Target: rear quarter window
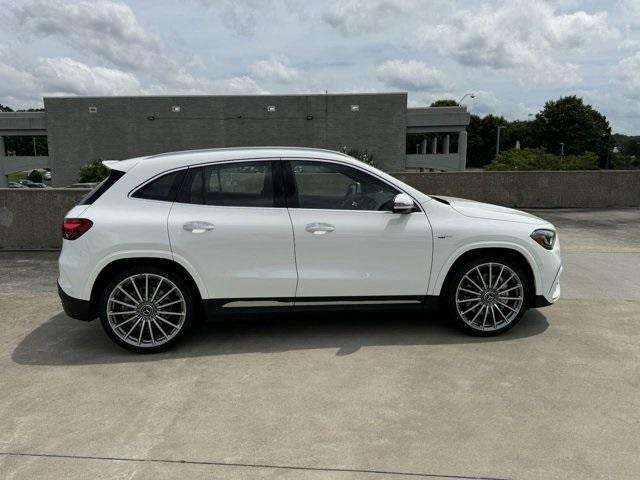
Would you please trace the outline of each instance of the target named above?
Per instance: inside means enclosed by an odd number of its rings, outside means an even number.
[[[180,188],[186,170],[181,170],[172,172],[162,175],[139,188],[131,195],[132,197],[159,201],[166,201],[173,202]]]
[[[79,205],[88,205],[92,204],[110,188],[121,178],[125,175],[125,172],[117,170],[110,170],[109,176],[84,197],[80,200]]]

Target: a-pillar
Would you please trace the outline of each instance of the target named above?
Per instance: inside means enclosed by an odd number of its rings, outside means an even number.
[[[438,137],[434,135],[432,138],[431,149],[431,154],[435,154],[437,153],[437,149]]]
[[[451,135],[447,134],[444,136],[443,145],[443,154],[449,154],[450,144],[450,136]]]
[[[7,188],[8,184],[7,177],[4,170],[4,157],[6,156],[6,152],[4,140],[4,137],[0,136],[0,188]]]
[[[458,169],[463,172],[466,168],[467,144],[467,130],[461,130],[458,135],[458,155],[459,159],[458,164]]]

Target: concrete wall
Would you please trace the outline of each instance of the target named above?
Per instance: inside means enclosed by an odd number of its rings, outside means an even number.
[[[325,148],[337,150],[344,146],[370,150],[378,167],[388,170],[404,170],[407,97],[405,93],[396,94],[256,96],[218,96],[55,98],[44,98],[47,115],[47,128],[53,181],[56,186],[66,185],[77,181],[80,166],[96,159],[122,159],[184,149],[242,146],[300,146]],[[276,106],[276,112],[267,112],[268,105]],[[359,111],[351,111],[350,105],[359,105]],[[180,112],[172,112],[172,106],[180,106]],[[94,107],[98,110],[91,114],[88,107]]]
[[[89,190],[63,189],[0,189],[0,249],[38,249],[59,248],[61,244],[61,224],[65,215]]]
[[[523,171],[521,172],[457,172],[435,173],[398,173],[393,175],[425,193],[461,197],[506,206],[522,208],[595,208],[640,206],[640,171]]]
[[[439,173],[402,173],[395,176],[427,193],[455,196],[520,208],[579,208],[640,207],[640,171],[594,171],[590,172],[483,172]],[[61,243],[60,225],[65,214],[88,190],[62,189],[0,189],[0,249],[23,249],[58,248]]]

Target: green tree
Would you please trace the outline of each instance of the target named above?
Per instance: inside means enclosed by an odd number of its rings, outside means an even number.
[[[101,160],[95,160],[81,167],[79,175],[79,182],[83,183],[92,182],[100,182],[106,178],[109,174],[109,169],[103,165]]]
[[[495,156],[497,127],[500,125],[506,125],[509,123],[501,116],[488,115],[482,118],[477,115],[471,114],[470,123],[467,128],[468,133],[467,166],[472,167],[481,167],[490,163]],[[501,145],[506,144],[501,140]],[[503,129],[502,134],[506,133]]]
[[[546,103],[544,107],[535,117],[533,121],[533,135],[536,145],[545,149],[551,153],[559,154],[564,143],[564,155],[579,155],[589,151],[594,152],[599,156],[601,166],[605,166],[608,155],[609,136],[611,132],[609,124],[605,116],[598,112],[589,105],[584,104],[583,100],[575,96],[567,96]]]
[[[34,169],[29,174],[27,178],[29,180],[33,182],[40,183],[42,183],[43,179],[42,175],[39,171]]]
[[[430,107],[442,107],[455,106],[459,106],[458,102],[452,99],[439,99],[431,103]]]
[[[12,112],[15,111],[11,108],[7,106],[0,104],[0,112]]]

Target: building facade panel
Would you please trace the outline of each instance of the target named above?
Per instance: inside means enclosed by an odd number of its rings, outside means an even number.
[[[386,94],[243,96],[85,97],[53,97],[44,99],[49,147],[54,185],[66,185],[77,181],[80,167],[93,160],[121,159],[179,150],[241,146],[304,146],[338,150],[342,148],[366,150],[373,155],[375,164],[385,170],[395,171],[404,170],[407,103],[406,93]]]

